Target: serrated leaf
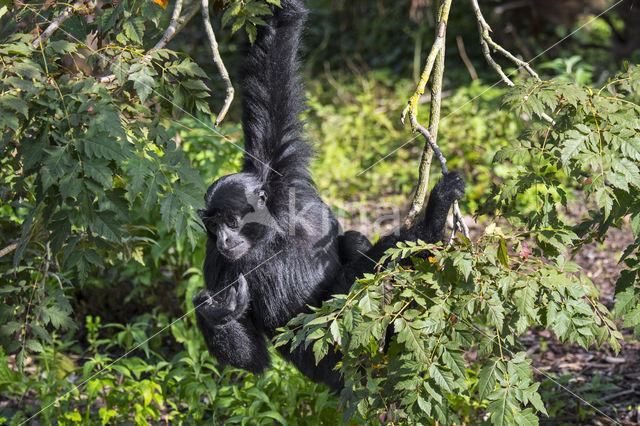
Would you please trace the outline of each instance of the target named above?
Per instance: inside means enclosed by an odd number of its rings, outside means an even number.
[[[149,69],[149,67],[143,66],[140,70],[129,75],[129,80],[132,80],[134,84],[134,88],[137,93],[141,103],[144,103],[155,87],[155,82]]]
[[[440,370],[435,364],[431,364],[428,369],[430,377],[433,378],[438,385],[447,392],[453,392],[453,378],[450,371]]]
[[[38,341],[32,339],[28,339],[30,340],[27,340],[25,345],[30,351],[39,353],[44,352],[44,348],[42,346]]]
[[[488,395],[494,391],[496,383],[496,379],[495,375],[497,370],[498,360],[490,360],[481,370],[479,375],[478,388],[478,396],[480,400],[485,399]]]
[[[498,258],[502,265],[508,268],[509,268],[509,257],[504,237],[501,236],[499,242],[498,252],[497,254]]]

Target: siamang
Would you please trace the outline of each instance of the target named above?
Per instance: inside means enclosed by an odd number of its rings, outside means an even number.
[[[458,175],[449,173],[432,189],[423,220],[413,227],[382,238],[374,246],[359,232],[349,231],[343,234],[334,214],[320,198],[308,168],[314,150],[302,134],[303,123],[299,117],[305,106],[301,81],[298,75],[297,51],[306,11],[300,0],[281,0],[281,8],[275,7],[265,26],[260,26],[255,43],[249,46],[241,73],[243,122],[246,150],[242,172],[221,177],[211,185],[205,195],[206,208],[198,212],[205,226],[208,239],[204,267],[205,288],[193,298],[197,321],[210,352],[219,362],[257,373],[261,372],[271,364],[266,339],[271,339],[279,328],[310,306],[317,306],[334,294],[347,293],[352,283],[364,273],[375,270],[375,261],[398,241],[421,239],[429,243],[442,240],[447,215],[452,203],[464,194],[464,183]],[[317,366],[311,349],[301,345],[292,351],[286,346],[278,348],[284,358],[294,363],[301,372],[314,381],[325,383],[336,391],[343,386],[340,376],[333,368],[340,358],[339,352],[332,350]]]

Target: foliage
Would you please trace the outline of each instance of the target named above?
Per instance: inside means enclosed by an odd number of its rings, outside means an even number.
[[[636,336],[640,333],[640,135],[637,131],[640,127],[640,67],[634,66],[612,78],[608,83],[598,90],[568,82],[556,81],[538,83],[531,81],[525,82],[507,95],[504,101],[521,114],[537,117],[545,110],[552,111],[557,125],[552,126],[539,121],[532,124],[530,130],[511,146],[503,149],[496,155],[495,162],[512,161],[517,167],[517,177],[494,188],[494,196],[486,209],[498,208],[515,225],[524,229],[547,230],[541,235],[536,235],[537,243],[548,251],[561,250],[571,246],[576,251],[591,240],[604,238],[611,227],[630,227],[635,239],[624,251],[620,261],[625,267],[617,283],[615,313],[618,318],[624,317],[622,327],[634,327]],[[566,181],[583,191],[590,206],[586,216],[574,223],[560,215],[556,206],[568,207]],[[526,214],[510,207],[524,194],[534,192],[540,201],[532,212]]]
[[[17,365],[22,369],[27,351],[42,352],[42,343],[52,344],[51,329],[73,328],[66,293],[85,282],[91,272],[133,259],[141,263],[143,249],[154,242],[155,225],[148,220],[156,214],[179,239],[186,235],[193,247],[200,227],[194,210],[202,203],[203,181],[166,133],[167,115],[154,110],[167,111],[168,93],[172,93],[173,108],[194,108],[209,113],[208,105],[202,99],[209,95],[200,78],[205,76],[196,64],[168,50],[155,51],[148,62],[140,62],[140,50],[144,34],[127,28],[141,29],[158,20],[157,5],[133,14],[134,4],[124,1],[100,15],[93,25],[87,25],[80,39],[85,39],[101,23],[103,50],[86,58],[82,52],[85,48],[76,36],[62,33],[34,51],[30,46],[31,35],[18,33],[8,37],[0,46],[3,64],[0,74],[0,124],[2,159],[2,247],[14,245],[13,260],[8,255],[1,259],[0,272],[8,284],[1,287],[4,301],[0,310],[2,321],[1,335],[8,352],[18,351]],[[118,77],[113,85],[105,85],[79,72],[75,74],[63,65],[70,56],[75,60],[105,61]],[[28,9],[17,17],[28,19],[33,13]]]
[[[597,291],[589,280],[576,274],[578,266],[559,256],[551,263],[527,254],[525,238],[521,235],[512,236],[508,245],[520,254],[511,255],[500,229],[492,225],[484,237],[472,246],[468,242],[458,246],[443,247],[408,242],[388,251],[384,260],[413,259],[413,268],[409,269],[393,264],[358,281],[349,295],[335,297],[312,314],[298,316],[278,338],[277,345],[293,340],[293,345],[312,345],[317,361],[336,345],[345,354],[340,369],[348,386],[341,396],[346,406],[345,419],[357,412],[366,421],[383,415],[390,419],[435,420],[447,424],[469,421],[468,413],[457,413],[454,406],[460,396],[468,401],[483,401],[479,407],[487,410],[494,424],[537,424],[536,412],[546,414],[530,364],[518,338],[533,325],[551,330],[561,341],[576,342],[586,348],[595,343],[599,346],[606,342],[618,349],[620,336],[607,308],[596,300]],[[473,368],[468,369],[464,356],[474,350],[478,352]]]
[[[336,296],[314,312],[296,317],[277,338],[276,344],[312,345],[317,361],[333,349],[345,354],[340,367],[348,387],[340,396],[346,407],[345,418],[357,413],[366,421],[381,419],[462,423],[486,411],[494,424],[538,424],[537,413],[547,414],[519,337],[532,326],[548,329],[562,342],[575,342],[586,348],[608,344],[617,352],[621,335],[608,308],[598,301],[597,289],[568,258],[569,251],[577,252],[584,243],[603,237],[611,226],[623,226],[627,217],[636,239],[624,252],[621,260],[627,265],[617,284],[615,318],[624,317],[622,327],[638,327],[640,291],[638,272],[640,162],[638,107],[639,67],[631,67],[597,91],[569,81],[525,81],[508,92],[503,99],[521,117],[537,118],[516,142],[501,149],[494,157],[494,164],[511,164],[511,176],[496,185],[481,211],[503,216],[508,222],[503,226],[489,225],[482,240],[446,247],[407,243],[390,250],[380,262],[391,261],[383,270],[359,280],[348,295]],[[585,219],[573,224],[558,210],[572,202],[568,193],[574,181],[581,182],[585,196],[595,204]],[[411,257],[414,266],[408,269],[396,261]],[[541,117],[550,110],[555,121],[552,126]],[[475,359],[468,354],[472,350],[477,351]],[[522,200],[530,200],[523,209]]]
[[[69,341],[62,345],[58,339],[35,357],[38,374],[20,375],[7,367],[8,358],[0,351],[0,390],[8,397],[22,397],[22,404],[11,411],[0,409],[0,421],[8,415],[15,424],[26,421],[36,413],[45,424],[56,421],[62,424],[111,424],[129,421],[144,425],[161,422],[211,424],[212,420],[233,424],[246,422],[249,418],[254,424],[295,424],[295,418],[306,424],[334,424],[340,419],[336,413],[337,403],[322,386],[310,384],[291,366],[278,359],[270,371],[259,377],[231,368],[219,369],[209,356],[192,317],[178,320],[168,324],[166,314],[154,315],[149,314],[141,317],[126,330],[107,332],[111,328],[122,329],[119,325],[101,325],[100,318],[86,317],[86,326],[89,331],[86,352],[82,354],[84,364],[78,365],[78,354],[71,354],[76,342]],[[169,357],[161,352],[165,348],[158,333],[168,333],[173,342],[182,346],[182,350]],[[140,345],[140,351],[121,359],[109,354],[130,350],[134,345]]]
[[[205,249],[194,212],[201,204],[206,181],[237,170],[242,160],[238,126],[229,120],[220,128],[212,128],[208,74],[186,54],[167,48],[149,52],[169,22],[171,7],[163,9],[160,1],[122,0],[78,8],[49,39],[34,49],[30,43],[69,5],[55,2],[15,3],[0,1],[0,385],[0,423],[190,423],[338,424],[341,419],[364,418],[372,423],[405,420],[479,423],[488,412],[495,422],[535,423],[534,414],[544,411],[539,397],[557,399],[547,381],[538,387],[517,336],[533,325],[553,330],[561,339],[582,344],[608,342],[615,347],[618,335],[605,307],[598,303],[592,284],[578,273],[564,249],[605,235],[608,227],[631,223],[637,240],[627,251],[614,312],[629,326],[638,327],[638,189],[633,165],[637,168],[637,68],[600,92],[576,87],[570,78],[537,86],[525,82],[514,90],[532,92],[522,106],[519,91],[505,98],[523,116],[534,117],[540,103],[559,123],[541,145],[547,124],[535,121],[516,145],[512,142],[525,125],[497,107],[504,90],[479,82],[467,84],[464,69],[453,67],[444,86],[454,88],[444,100],[440,142],[452,169],[464,170],[470,186],[466,211],[481,204],[492,180],[528,190],[512,197],[498,186],[488,207],[495,208],[519,229],[491,227],[477,245],[464,244],[446,248],[423,244],[400,246],[388,255],[395,258],[388,269],[358,282],[351,294],[334,299],[279,338],[314,345],[318,357],[337,346],[350,349],[342,366],[350,385],[341,400],[306,379],[273,352],[274,366],[261,377],[218,365],[208,354],[191,312],[190,298],[203,285],[200,270]],[[369,8],[357,2],[336,6],[325,16],[339,16],[343,28],[319,24],[309,30],[307,62],[313,70],[326,60],[347,62],[356,78],[335,71],[312,77],[308,131],[320,150],[314,173],[330,204],[368,198],[402,205],[412,189],[422,144],[399,125],[396,118],[412,83],[396,75],[420,63],[420,46],[429,25],[407,22],[408,2]],[[223,1],[212,5],[225,29],[253,37],[275,0]],[[596,207],[575,227],[551,206],[575,201],[577,189],[586,189]],[[549,63],[547,68],[575,74],[578,84],[588,83],[593,69],[573,58]],[[209,54],[198,24],[185,28],[187,43]],[[521,151],[507,160],[490,164],[497,150],[522,145]],[[415,257],[413,270],[397,266],[396,259]],[[602,135],[602,152],[590,142],[591,133]],[[527,158],[528,146],[544,146],[546,150]],[[551,93],[578,96],[574,106]],[[314,9],[322,16],[329,2],[318,0]],[[565,409],[547,404],[550,416]],[[570,150],[572,138],[583,138],[583,143]],[[364,69],[382,65],[388,69],[359,73]],[[414,45],[406,42],[407,32],[413,33]],[[584,392],[603,388],[598,382]],[[363,25],[351,24],[355,14]]]

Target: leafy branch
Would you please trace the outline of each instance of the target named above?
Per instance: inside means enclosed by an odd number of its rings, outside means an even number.
[[[32,49],[37,49],[40,45],[45,43],[62,24],[70,17],[72,13],[75,13],[84,7],[84,0],[80,0],[75,3],[65,8],[58,16],[31,44]]]
[[[497,73],[505,84],[510,87],[514,86],[513,82],[504,72],[499,64],[495,61],[491,55],[490,48],[507,58],[521,69],[526,70],[536,81],[540,82],[541,80],[539,76],[531,67],[528,63],[518,58],[494,41],[490,35],[491,29],[484,17],[481,11],[477,0],[471,0],[472,7],[476,16],[481,45],[483,53],[487,62]],[[556,122],[544,112],[541,116],[544,120],[552,124]]]

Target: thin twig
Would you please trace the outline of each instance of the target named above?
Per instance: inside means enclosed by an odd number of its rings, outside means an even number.
[[[0,258],[1,258],[8,254],[12,252],[19,246],[19,242],[14,242],[9,245],[1,250],[0,251]]]
[[[462,228],[463,234],[467,239],[470,239],[470,234],[469,229],[460,210],[459,206],[458,201],[455,201],[453,205],[453,212],[455,220],[460,226]]]
[[[458,49],[460,56],[472,79],[474,81],[478,79],[478,76],[476,71],[466,52],[462,36],[458,35],[456,38]]]
[[[454,239],[457,231],[458,225],[458,223],[454,216],[452,223],[453,222],[451,233],[448,242],[449,245],[453,244]]]
[[[178,0],[175,5],[169,25],[165,30],[161,39],[147,53],[143,59],[143,61],[147,61],[151,58],[151,54],[156,51],[164,48],[173,38],[177,34],[184,28],[189,21],[193,18],[200,8],[200,4],[196,1],[188,8],[182,16],[180,16],[183,2],[182,0]],[[110,74],[97,79],[101,83],[107,84],[116,80],[116,74]]]
[[[495,70],[506,85],[512,87],[516,84],[506,75],[499,64],[495,61],[491,55],[490,48],[502,55],[518,66],[518,69],[523,69],[538,81],[541,81],[540,77],[531,67],[528,63],[518,58],[494,41],[490,35],[491,29],[482,14],[477,0],[470,0],[475,13],[478,25],[478,29],[482,50],[486,60],[489,64]],[[555,122],[550,116],[543,112],[540,116],[546,121],[555,126]]]
[[[202,0],[202,15],[206,32],[210,43],[213,59],[226,86],[226,95],[223,106],[218,114],[214,124],[217,127],[226,115],[234,96],[234,90],[228,72],[220,55],[216,38],[209,17],[209,5],[208,0]]]
[[[51,24],[32,42],[31,47],[34,49],[36,49],[48,39],[66,20],[70,17],[71,13],[79,9],[84,5],[84,1],[81,0],[65,8]]]
[[[436,157],[440,164],[443,175],[444,174],[448,173],[448,168],[446,164],[446,159],[440,149],[432,135],[426,128],[418,123],[416,127],[416,130],[425,137],[426,141],[431,149],[435,154]]]

